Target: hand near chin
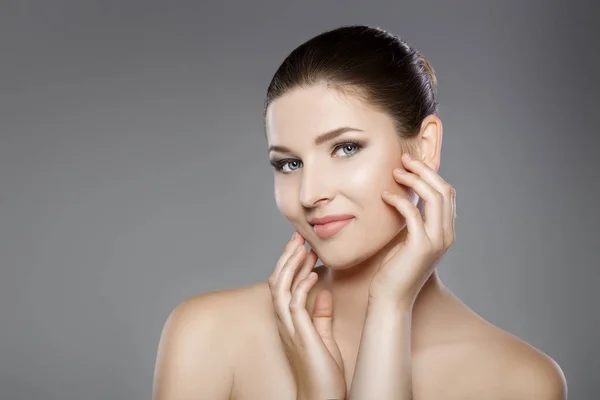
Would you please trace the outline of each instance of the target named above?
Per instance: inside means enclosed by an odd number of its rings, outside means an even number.
[[[381,199],[395,208],[406,220],[407,235],[404,241],[394,248],[388,255],[371,281],[369,294],[371,300],[391,301],[412,307],[419,292],[435,268],[438,261],[450,247],[455,239],[454,226],[456,213],[455,198],[455,190],[432,169],[420,160],[408,158],[406,153],[402,158],[406,170],[399,173],[394,170],[394,178],[399,184],[412,188],[425,204],[424,220],[418,208],[407,199],[399,195],[384,192]]]
[[[287,245],[268,282],[277,318],[278,329],[287,356],[292,366],[297,386],[297,400],[326,399],[345,399],[347,390],[341,353],[333,336],[332,323],[333,304],[331,292],[324,290],[316,293],[312,315],[306,310],[306,305],[308,293],[318,280],[317,274],[313,269],[318,257],[312,249],[307,255],[303,237],[296,233]]]

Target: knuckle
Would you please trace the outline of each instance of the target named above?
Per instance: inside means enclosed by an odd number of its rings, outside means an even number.
[[[425,242],[427,243],[423,246],[425,255],[426,254],[431,254],[436,255],[440,252],[443,247],[444,243],[443,244],[443,239],[437,240],[439,239],[431,239]]]
[[[299,301],[292,301],[289,306],[289,309],[292,314],[296,314],[303,310],[303,308]]]
[[[273,280],[273,281],[269,283],[269,287],[271,294],[272,297],[277,297],[277,291],[278,293],[277,286],[277,282]]]
[[[277,304],[279,300],[279,296],[273,291],[272,290],[271,295],[272,303],[276,305]]]
[[[440,243],[435,246],[435,253],[437,256],[441,256],[445,252],[446,248],[446,246],[443,240],[441,240]]]
[[[445,247],[446,249],[450,248],[450,247],[454,242],[455,238],[454,234],[451,233],[447,235],[445,239]]]
[[[301,257],[305,255],[306,251],[306,248],[303,244],[302,246],[299,246],[298,251],[296,253],[296,257]]]
[[[289,302],[289,298],[286,295],[285,291],[279,288],[276,288],[278,289],[272,291],[271,294],[273,301],[276,304]]]
[[[386,201],[395,206],[398,207],[398,206],[401,202],[401,199],[396,193],[390,192],[388,190],[387,199]]]
[[[410,205],[408,208],[408,211],[412,216],[416,218],[420,217],[420,210],[415,206],[411,204]]]

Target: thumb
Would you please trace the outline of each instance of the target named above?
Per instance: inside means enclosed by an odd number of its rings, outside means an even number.
[[[332,331],[333,304],[331,291],[326,290],[321,290],[316,294],[313,307],[312,320],[315,327],[322,338],[333,338]]]
[[[335,360],[340,368],[343,370],[343,363],[341,353],[334,338],[332,325],[333,315],[333,298],[332,293],[328,290],[321,290],[316,295],[314,301],[312,317],[313,324],[322,339],[328,350]]]

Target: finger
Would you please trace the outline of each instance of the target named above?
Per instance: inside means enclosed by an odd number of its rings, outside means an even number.
[[[312,343],[317,337],[317,332],[314,328],[306,307],[308,293],[316,283],[318,281],[318,277],[315,272],[311,272],[303,280],[299,282],[298,286],[292,297],[290,304],[290,312],[296,331],[300,336],[300,340],[304,343]]]
[[[294,278],[296,276],[301,265],[303,265],[306,259],[307,255],[307,251],[304,245],[299,245],[282,268],[278,276],[276,284],[277,290],[291,293],[291,285]]]
[[[330,353],[334,358],[340,368],[343,368],[343,362],[339,348],[335,340],[333,332],[333,298],[332,293],[328,290],[321,290],[316,295],[314,300],[312,316],[312,321],[315,328]]]
[[[273,305],[276,316],[276,321],[278,330],[280,337],[285,343],[289,343],[290,339],[290,333],[289,312],[289,307],[281,307],[281,302],[275,294],[277,278],[281,270],[293,253],[296,248],[303,242],[303,239],[298,232],[294,232],[291,239],[286,245],[283,252],[278,261],[275,268],[268,281],[268,283],[271,293],[273,301]]]
[[[310,272],[312,272],[318,259],[318,256],[314,250],[312,248],[305,258],[302,265],[293,280],[291,291],[293,295],[299,283],[307,277]]]
[[[455,199],[456,195],[455,189],[446,181],[432,168],[424,162],[418,159],[414,159],[405,154],[403,158],[403,163],[407,169],[418,174],[424,180],[429,184],[443,196],[443,211],[444,247],[447,248],[454,241],[454,224],[456,213]]]
[[[276,311],[290,335],[293,335],[295,331],[289,309],[292,296],[291,293],[291,282],[294,275],[301,262],[306,254],[306,250],[304,246],[300,244],[284,265],[279,275],[273,291],[272,290]]]
[[[385,202],[394,207],[405,219],[409,234],[414,236],[420,239],[427,238],[427,234],[422,217],[417,207],[412,204],[409,200],[397,194],[392,193],[388,191],[384,191],[382,194],[382,198]]]
[[[416,193],[424,202],[425,210],[424,214],[425,222],[425,228],[428,235],[432,240],[442,242],[443,238],[443,227],[444,199],[441,193],[440,193],[416,174],[398,169],[394,169],[394,179],[399,183],[413,189]]]
[[[445,210],[444,223],[446,227],[448,227],[445,231],[444,245],[446,250],[453,244],[455,237],[455,231],[456,209],[456,192],[454,188],[450,186],[449,195],[450,199],[445,204]]]
[[[329,352],[340,366],[341,357],[335,357],[339,350],[336,352],[337,345],[333,337],[331,325],[332,315],[332,305],[331,296],[329,292],[329,299],[323,297],[322,292],[318,293],[315,299],[316,308],[316,318],[314,310],[312,319],[306,308],[308,292],[314,287],[318,279],[317,272],[311,272],[304,280],[300,282],[297,289],[294,293],[290,306],[290,311],[294,325],[296,335],[294,339],[307,348],[317,350],[315,354],[326,354],[325,351]]]
[[[268,281],[270,287],[273,289],[277,280],[279,274],[281,270],[287,261],[294,251],[300,244],[304,242],[304,238],[298,233],[294,231],[294,234],[290,240],[286,245],[282,254],[278,260],[277,264]]]
[[[403,166],[409,171],[415,173],[437,190],[442,193],[445,193],[444,187],[449,184],[432,168],[427,164],[421,160],[411,157],[408,153],[404,153],[402,158]]]
[[[333,339],[332,321],[333,319],[333,308],[332,293],[327,290],[321,290],[316,295],[314,300],[312,316],[312,322],[320,336],[325,340],[329,340]]]

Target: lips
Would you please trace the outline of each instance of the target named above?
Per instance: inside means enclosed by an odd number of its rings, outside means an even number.
[[[348,225],[354,220],[354,217],[349,215],[338,215],[336,216],[329,216],[322,218],[315,218],[310,220],[311,225],[313,225],[313,231],[322,239],[330,237],[336,234]]]
[[[343,214],[345,215],[331,215],[319,218],[311,218],[308,222],[312,225],[321,225],[339,221],[347,220],[353,218],[355,216]]]

